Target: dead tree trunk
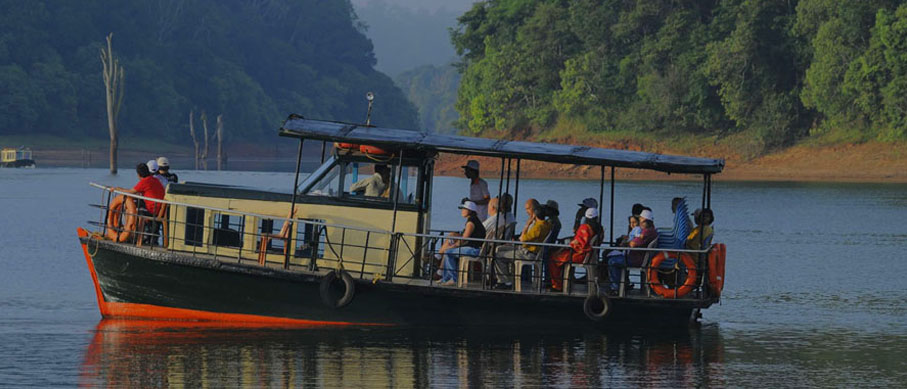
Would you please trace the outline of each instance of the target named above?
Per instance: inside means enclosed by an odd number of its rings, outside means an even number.
[[[114,55],[112,51],[112,32],[107,37],[107,48],[100,51],[100,58],[102,63],[103,79],[105,86],[106,104],[110,141],[110,174],[117,174],[118,133],[117,122],[123,98],[124,82],[124,71],[118,60]]]
[[[189,130],[194,146],[194,166],[195,170],[199,170],[199,143],[197,139],[194,127],[194,110],[190,110],[189,119]]]
[[[209,134],[207,118],[205,111],[202,111],[201,117],[203,129],[203,141],[204,139],[203,147],[200,158],[201,164],[203,169],[208,171],[207,160],[209,148]]]
[[[223,170],[224,166],[223,141],[223,115],[218,115],[216,122],[217,151],[217,170],[219,171]]]

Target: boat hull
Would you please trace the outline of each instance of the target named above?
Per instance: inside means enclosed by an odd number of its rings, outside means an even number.
[[[6,162],[0,162],[0,167],[7,168],[32,168],[36,167],[35,161],[30,159],[21,159],[23,160],[18,160]]]
[[[666,301],[661,304],[633,302],[615,299],[612,303],[613,309],[606,320],[596,322],[587,318],[583,312],[583,297],[507,293],[443,287],[412,286],[381,281],[355,280],[355,295],[349,304],[338,309],[323,304],[320,293],[321,275],[314,273],[310,274],[266,268],[255,265],[234,264],[177,253],[146,249],[82,237],[86,260],[95,285],[101,314],[106,318],[127,318],[214,321],[285,325],[321,325],[486,326],[527,327],[552,326],[605,326],[618,324],[647,325],[674,325],[687,323],[693,310],[702,306],[701,302]]]

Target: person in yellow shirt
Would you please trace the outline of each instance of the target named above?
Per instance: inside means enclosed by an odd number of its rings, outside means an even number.
[[[513,261],[517,259],[526,260],[531,260],[535,258],[541,247],[536,245],[528,244],[518,245],[514,244],[501,246],[496,250],[494,262],[494,266],[498,283],[495,287],[497,289],[506,289],[512,287],[513,279]],[[549,234],[551,227],[550,223],[543,218],[541,204],[535,199],[528,199],[525,204],[525,209],[528,216],[528,219],[520,235],[519,240],[525,243],[543,243]]]
[[[706,209],[698,209],[692,213],[694,220],[697,225],[688,236],[686,242],[686,248],[693,250],[700,250],[700,243],[708,241],[712,237],[714,232],[710,224],[714,222],[713,211],[707,207]]]

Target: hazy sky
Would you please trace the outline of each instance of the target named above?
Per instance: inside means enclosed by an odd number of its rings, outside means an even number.
[[[351,0],[360,19],[368,26],[366,34],[372,40],[377,61],[376,69],[394,77],[403,72],[424,65],[445,65],[455,58],[455,52],[450,42],[448,28],[456,26],[456,18],[471,7],[473,0]]]

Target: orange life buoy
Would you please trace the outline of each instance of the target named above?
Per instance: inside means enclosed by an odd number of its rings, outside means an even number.
[[[662,252],[653,258],[651,265],[648,271],[648,278],[650,281],[650,285],[655,292],[662,297],[671,298],[676,298],[684,296],[694,289],[697,278],[697,273],[695,264],[691,256],[686,253],[680,253],[680,260],[687,269],[687,274],[683,285],[678,288],[672,289],[666,288],[661,282],[658,277],[658,269],[661,263],[672,257]]]
[[[712,291],[716,296],[720,296],[723,289],[725,273],[726,245],[722,243],[714,244],[714,248],[709,253],[708,259],[709,273],[709,285]]]
[[[362,145],[358,148],[361,152],[373,155],[388,155],[392,153],[386,150],[375,146],[366,145]]]
[[[335,142],[334,144],[335,148],[339,149],[350,150],[357,150],[361,147],[358,144],[346,143]]]

